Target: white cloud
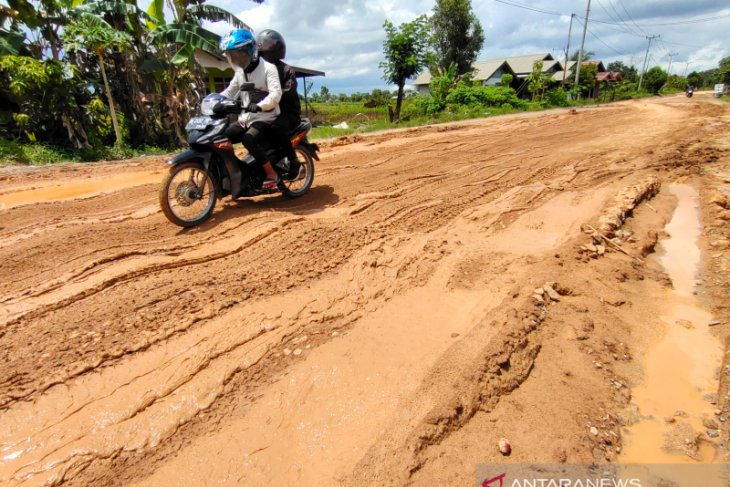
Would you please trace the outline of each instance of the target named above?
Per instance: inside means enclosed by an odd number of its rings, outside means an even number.
[[[382,45],[385,35],[382,26],[386,19],[397,25],[432,12],[436,0],[266,0],[261,5],[245,0],[209,0],[209,4],[220,6],[235,13],[257,31],[267,28],[278,30],[286,39],[288,48],[287,61],[295,65],[325,71],[327,78],[315,78],[315,84],[328,86],[332,92],[368,91],[385,87],[379,63],[383,60]],[[595,53],[594,58],[608,62],[618,60],[641,67],[648,42],[645,37],[649,35],[662,35],[652,42],[650,64],[667,69],[670,53],[676,53],[672,58],[672,72],[682,74],[688,66],[689,71],[714,68],[723,57],[730,56],[727,34],[730,30],[730,6],[726,0],[593,0],[585,49]],[[479,59],[550,51],[556,59],[563,59],[571,12],[584,17],[587,0],[511,0],[534,9],[563,14],[558,16],[502,4],[494,0],[472,0],[472,8],[483,26],[486,40]],[[571,39],[571,52],[578,50],[583,26],[574,21]],[[218,33],[227,32],[231,27],[220,23],[210,27]],[[708,18],[716,19],[709,22],[701,20]]]

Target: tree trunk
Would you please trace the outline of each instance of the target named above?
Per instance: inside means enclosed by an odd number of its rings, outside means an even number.
[[[99,63],[110,108],[110,112],[112,120],[113,127],[115,132],[116,141],[115,145],[120,146],[122,143],[122,137],[117,120],[115,108],[113,98],[108,81],[104,65],[104,61],[103,57],[101,53],[97,52],[99,59]]]
[[[395,116],[395,122],[400,122],[400,114],[404,93],[404,89],[405,79],[398,84],[398,91],[396,103]]]

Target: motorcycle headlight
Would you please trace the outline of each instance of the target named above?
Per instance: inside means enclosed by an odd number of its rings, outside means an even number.
[[[219,102],[216,100],[210,100],[206,98],[201,104],[201,114],[203,115],[210,116],[214,114],[213,110],[213,106]]]
[[[217,93],[213,93],[206,96],[201,103],[201,111],[202,115],[210,116],[214,114],[213,110],[214,106],[222,101],[227,100],[227,98]]]

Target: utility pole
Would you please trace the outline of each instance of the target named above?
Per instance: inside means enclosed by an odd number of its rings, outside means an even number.
[[[576,14],[571,13],[569,32],[567,44],[565,54],[565,63],[563,71],[563,76],[562,83],[563,89],[565,86],[565,81],[568,68],[569,52],[572,29],[573,20]]]
[[[684,76],[686,79],[688,67],[691,62],[692,61],[688,61],[687,60],[686,65],[684,73]]]
[[[575,87],[577,91],[577,96],[580,100],[580,90],[579,86],[580,75],[580,71],[583,55],[584,46],[588,23],[589,17],[591,0],[588,0],[585,19],[584,23],[584,27],[582,37],[581,45],[577,62],[576,75]]]
[[[668,53],[669,58],[669,62],[667,72],[669,74],[671,74],[671,70],[672,60],[673,57],[679,54],[680,53],[674,52],[672,53]]]
[[[645,38],[649,40],[649,41],[642,70],[637,91],[640,91],[642,85],[643,79],[646,69],[651,42],[654,38],[660,37],[660,35],[654,35],[652,36],[648,36]]]

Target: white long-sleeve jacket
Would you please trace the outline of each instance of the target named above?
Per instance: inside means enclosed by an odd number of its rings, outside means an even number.
[[[263,110],[257,113],[241,112],[238,121],[243,127],[247,127],[252,123],[258,121],[273,122],[280,113],[278,104],[282,94],[278,73],[275,66],[267,62],[263,58],[259,58],[258,64],[252,72],[248,73],[241,69],[237,69],[230,84],[221,94],[226,97],[233,99],[240,99],[244,107],[251,103],[257,103]],[[247,82],[254,82],[256,91],[241,91],[240,87]]]

